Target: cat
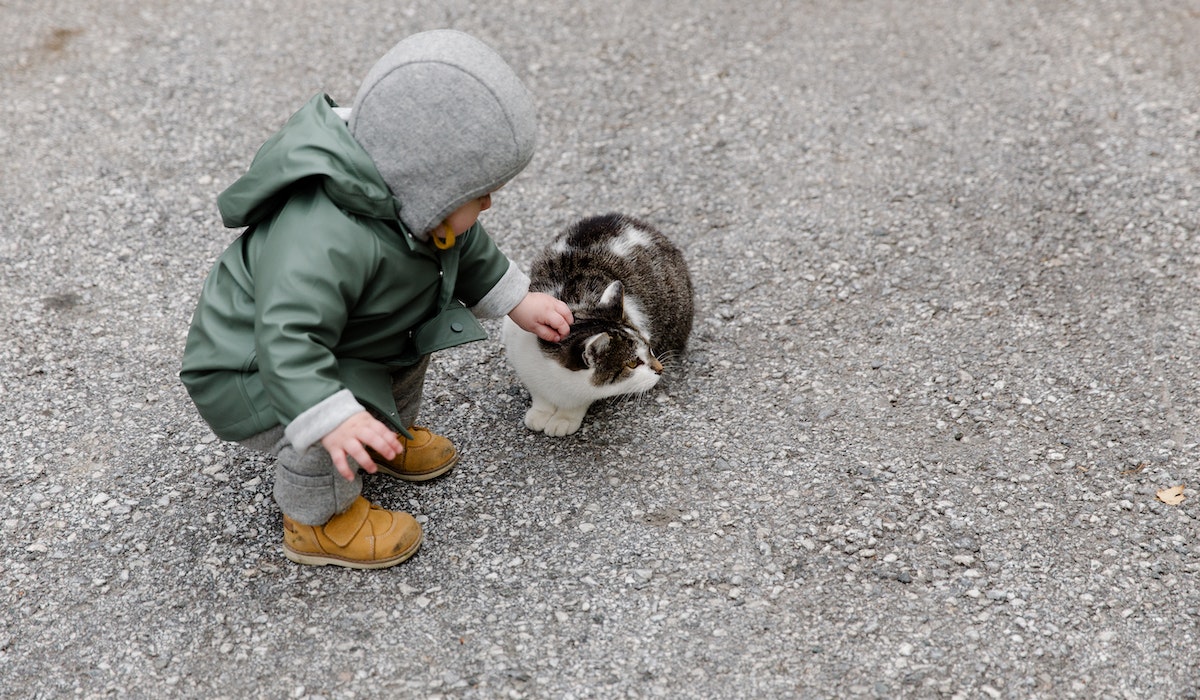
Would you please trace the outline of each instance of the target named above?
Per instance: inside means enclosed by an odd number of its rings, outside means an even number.
[[[565,301],[575,318],[567,337],[557,344],[542,340],[505,318],[503,334],[508,360],[531,395],[532,404],[523,418],[527,428],[558,437],[577,432],[590,405],[599,399],[646,392],[657,384],[666,364],[678,359],[684,350],[693,324],[693,287],[682,252],[647,222],[618,213],[582,219],[557,236],[537,257],[531,267],[531,291],[544,292]]]

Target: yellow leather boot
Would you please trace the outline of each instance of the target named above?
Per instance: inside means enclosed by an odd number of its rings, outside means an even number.
[[[320,566],[329,564],[357,569],[382,569],[399,564],[414,555],[422,543],[422,531],[418,522],[409,514],[385,509],[359,496],[345,512],[336,515],[323,525],[317,526],[303,525],[284,515],[284,555],[295,563]]]
[[[380,472],[407,481],[423,481],[435,478],[451,470],[458,463],[458,455],[452,443],[446,438],[435,434],[423,427],[413,426],[408,431],[415,437],[411,441],[398,433],[397,437],[405,449],[392,460],[385,460],[372,451],[371,455]]]

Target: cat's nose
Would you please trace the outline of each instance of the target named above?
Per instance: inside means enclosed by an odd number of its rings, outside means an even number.
[[[656,359],[658,358],[651,357],[649,361],[649,367],[657,374],[661,374],[663,370],[663,365]]]

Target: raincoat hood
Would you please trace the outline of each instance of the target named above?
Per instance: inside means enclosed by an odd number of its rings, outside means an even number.
[[[322,94],[314,97],[292,116],[287,123],[260,148],[247,172],[218,196],[218,206],[225,226],[235,228],[256,224],[279,208],[296,183],[307,178],[321,178],[325,194],[344,211],[373,218],[395,220],[397,215],[395,200],[370,157],[350,133],[344,120],[333,109],[337,106],[327,95]]]
[[[366,151],[396,199],[400,219],[415,237],[428,241],[428,233],[463,203],[494,191],[523,170],[532,158],[536,137],[536,118],[533,98],[510,67],[491,48],[467,34],[449,29],[419,33],[401,41],[369,70],[354,101],[348,126],[351,134]]]

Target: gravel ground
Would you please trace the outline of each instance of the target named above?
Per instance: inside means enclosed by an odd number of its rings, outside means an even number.
[[[0,481],[0,697],[529,698],[740,697],[1195,698],[1200,692],[1200,401],[1196,393],[1200,338],[1200,7],[1193,0],[774,2],[759,0],[390,3],[20,0],[0,3],[0,66],[8,109],[0,124],[0,328]],[[450,476],[421,486],[368,480],[367,496],[421,516],[427,544],[413,561],[381,573],[298,567],[283,559],[267,461],[212,438],[175,377],[189,317],[204,274],[235,232],[221,229],[213,200],[292,111],[318,90],[348,103],[369,65],[404,34],[445,25],[476,33],[508,57],[539,99],[543,137],[533,165],[500,195],[484,222],[523,265],[550,236],[578,216],[618,210],[651,220],[685,248],[697,288],[697,324],[689,355],[650,396],[596,407],[577,436],[551,440],[520,425],[527,399],[495,340],[439,354],[431,371],[423,422],[455,439],[464,461]],[[1182,484],[1185,500],[1169,506],[1156,493]]]

